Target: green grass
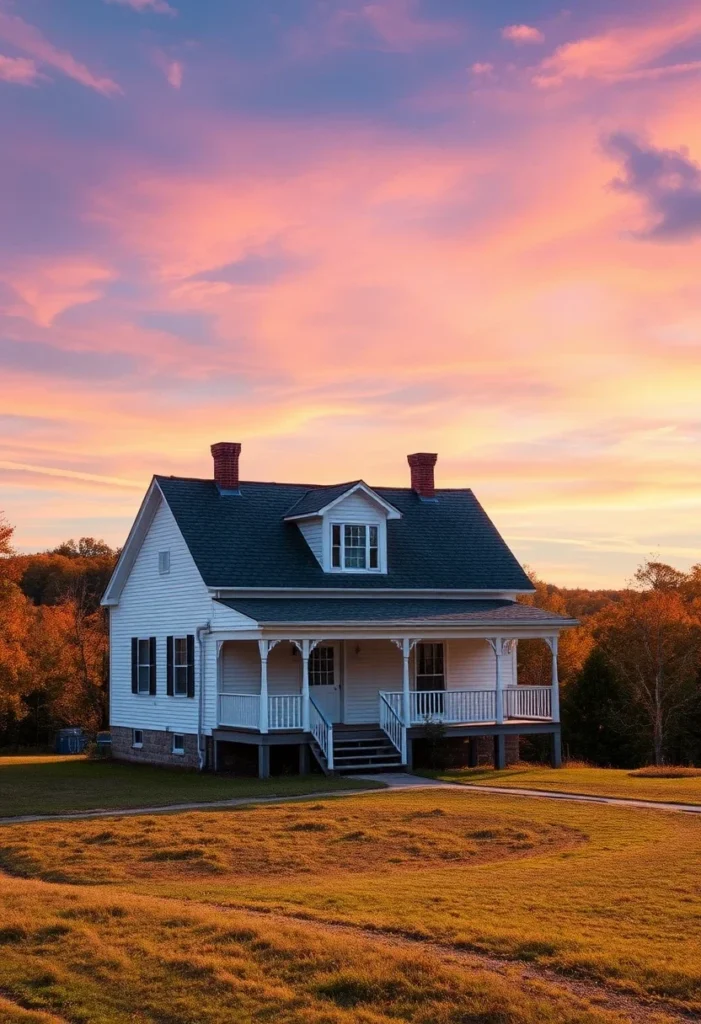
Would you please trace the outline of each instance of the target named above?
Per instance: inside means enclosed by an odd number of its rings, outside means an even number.
[[[540,766],[535,767],[519,765],[500,771],[482,768],[420,773],[443,781],[468,785],[488,785],[509,788],[521,788],[589,795],[593,795],[661,802],[701,804],[701,774],[683,778],[654,776],[650,777],[625,770],[578,767],[556,769]]]
[[[502,1016],[496,1008],[507,996],[501,979],[487,972],[475,991],[473,974],[431,974],[420,944],[408,959],[382,945],[382,933],[434,941],[449,949],[474,951],[595,983],[602,990],[675,1005],[691,1014],[701,1014],[700,821],[680,813],[506,798],[473,790],[421,790],[173,815],[4,827],[0,832],[0,864],[9,874],[0,919],[11,935],[0,959],[0,991],[27,992],[28,982],[8,981],[6,957],[16,941],[18,963],[59,972],[57,986],[78,984],[72,967],[115,987],[107,978],[117,970],[138,995],[160,949],[159,979],[172,970],[177,993],[206,991],[207,1007],[226,996],[213,980],[239,971],[255,985],[260,971],[285,994],[276,1020],[385,1021],[385,1014],[403,1020],[510,1024],[527,1020],[600,1020],[596,1006],[567,1010],[546,978],[538,980],[539,1006],[516,974]],[[79,907],[102,907],[95,919],[78,915],[64,944],[73,959],[63,961],[64,936],[43,940],[50,910],[72,900]],[[279,920],[264,921],[267,913],[304,917],[307,923],[295,942],[281,939]],[[378,937],[340,935],[328,927],[335,922],[371,930]],[[198,977],[180,977],[193,956]],[[111,915],[111,905],[126,907],[127,920]],[[311,1015],[294,1017],[288,998]],[[175,922],[171,940],[163,932],[168,918]],[[408,963],[425,964],[408,980]],[[193,1019],[219,1020],[222,1009]],[[32,933],[23,947],[16,928]],[[454,994],[431,1003],[434,991]],[[314,997],[328,1007],[321,1017]],[[229,928],[238,938],[222,941]],[[396,1008],[388,993],[398,992]]]
[[[97,809],[152,807],[246,797],[294,796],[317,792],[334,792],[349,789],[377,788],[378,784],[367,781],[330,778],[321,775],[280,777],[264,780],[207,775],[188,771],[106,761],[93,761],[80,757],[0,757],[0,817],[36,814],[64,813]]]

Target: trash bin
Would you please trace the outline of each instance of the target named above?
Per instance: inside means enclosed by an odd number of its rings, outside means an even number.
[[[65,728],[58,731],[56,739],[56,752],[59,754],[79,754],[83,753],[88,743],[88,739],[82,728]]]

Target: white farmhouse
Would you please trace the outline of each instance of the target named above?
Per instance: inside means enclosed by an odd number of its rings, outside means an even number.
[[[257,773],[264,778],[284,759],[306,771],[311,754],[326,772],[411,767],[413,748],[431,722],[441,722],[445,736],[463,739],[471,764],[488,750],[496,766],[503,766],[521,734],[548,734],[555,766],[561,762],[556,644],[560,632],[576,622],[517,602],[517,595],[532,592],[532,585],[470,489],[435,489],[435,454],[410,454],[410,487],[372,487],[361,480],[333,485],[246,482],[239,479],[240,443],[213,444],[214,479],[154,476],[102,601],[110,610],[110,713],[115,757],[207,769],[235,768],[257,753]],[[552,683],[547,686],[518,685],[516,647],[523,638],[542,638],[552,653]]]

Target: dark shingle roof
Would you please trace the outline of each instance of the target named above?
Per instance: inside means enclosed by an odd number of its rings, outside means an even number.
[[[555,621],[561,624],[571,621],[556,614],[533,607],[507,601],[488,600],[348,598],[286,599],[234,599],[222,599],[218,602],[263,624],[326,624],[348,622],[407,625],[478,625],[486,622],[493,623],[536,625]]]
[[[403,517],[387,523],[388,574],[325,574],[294,522],[285,522],[283,517],[311,489],[309,485],[242,482],[240,495],[221,495],[213,481],[160,477],[156,478],[206,585],[213,587],[358,589],[370,591],[391,589],[532,590],[531,583],[470,489],[436,491],[437,502],[424,502],[409,488],[374,488],[375,492],[401,512]]]
[[[286,515],[295,516],[312,515],[336,499],[361,482],[357,480],[351,482],[334,485],[315,487],[308,489],[291,508],[287,510]]]

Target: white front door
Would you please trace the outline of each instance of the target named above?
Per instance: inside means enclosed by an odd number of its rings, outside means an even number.
[[[341,722],[340,664],[338,644],[320,644],[310,653],[309,664],[309,675],[310,695],[327,719],[334,723]]]

